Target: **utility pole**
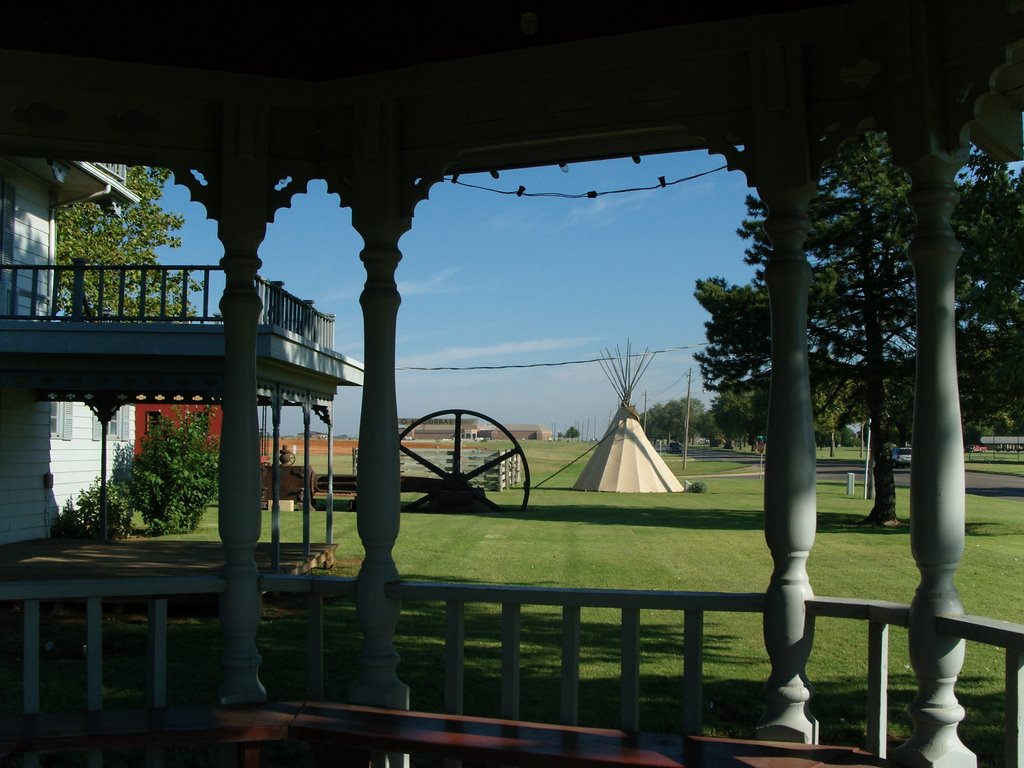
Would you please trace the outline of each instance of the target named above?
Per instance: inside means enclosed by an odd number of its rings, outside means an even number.
[[[685,470],[687,466],[688,452],[689,429],[691,388],[692,378],[692,367],[687,372],[687,377],[688,383],[687,387],[686,410],[684,424],[683,459],[683,469]]]

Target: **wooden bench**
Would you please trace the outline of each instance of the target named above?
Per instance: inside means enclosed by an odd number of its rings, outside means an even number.
[[[96,711],[49,712],[33,715],[0,715],[0,758],[10,754],[34,752],[41,753],[141,748],[182,744],[238,744],[238,766],[246,768],[259,767],[262,742],[288,738],[288,729],[299,709],[299,705],[271,703],[263,705],[174,707],[147,709],[116,709]]]
[[[613,766],[641,768],[682,768],[683,739],[675,736],[639,736],[617,730],[555,725],[465,716],[405,711],[323,702],[308,702],[302,707],[289,728],[289,738],[310,742],[319,767],[366,768],[371,752],[407,753],[524,766],[574,766],[578,768]]]
[[[80,712],[50,712],[38,715],[0,716],[0,758],[14,753],[104,750],[201,743],[239,745],[238,766],[259,767],[262,742],[289,739],[309,742],[318,766],[367,766],[373,751],[419,754],[529,766],[681,768],[682,740],[678,737],[640,737],[620,731],[406,711],[325,702],[252,704],[234,707],[205,706]]]
[[[67,712],[20,716],[0,715],[0,759],[15,753],[105,750],[204,743],[238,745],[237,764],[241,768],[259,768],[263,742],[290,739],[309,743],[318,767],[366,768],[373,752],[406,753],[536,768],[600,768],[613,765],[625,768],[662,768],[748,766],[767,761],[778,768],[837,765],[848,768],[885,766],[885,761],[852,748],[699,737],[628,733],[624,731],[388,709],[326,702],[275,702],[265,704]]]

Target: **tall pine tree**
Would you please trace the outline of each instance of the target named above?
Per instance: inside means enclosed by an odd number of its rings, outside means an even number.
[[[905,253],[913,230],[913,218],[905,199],[910,184],[902,170],[894,164],[885,136],[868,133],[843,145],[836,159],[822,170],[816,195],[808,208],[812,226],[805,248],[814,276],[809,299],[808,343],[815,403],[831,423],[855,423],[871,418],[875,500],[867,521],[880,525],[897,522],[890,444],[909,438],[915,346],[915,307],[913,271]],[[706,324],[708,346],[697,357],[707,386],[721,391],[766,386],[770,371],[769,304],[763,273],[772,249],[763,227],[766,209],[759,199],[747,197],[748,216],[737,232],[748,244],[744,260],[757,269],[749,285],[731,286],[720,278],[697,280],[695,296],[712,317]],[[773,446],[768,449],[785,450],[785,446]]]

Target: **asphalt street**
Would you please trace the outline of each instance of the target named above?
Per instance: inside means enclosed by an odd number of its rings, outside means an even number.
[[[994,498],[1010,500],[1024,500],[1024,476],[972,471],[970,462],[966,464],[965,483],[967,493]],[[818,459],[817,464],[817,474],[820,479],[844,482],[850,472],[854,473],[857,488],[863,491],[864,469],[864,462]],[[757,477],[757,472],[762,459],[757,453],[745,452],[722,451],[697,447],[689,452],[689,457],[695,460],[725,460],[749,464],[752,471],[747,476]],[[910,483],[910,469],[898,469],[894,472],[897,486],[907,487]]]

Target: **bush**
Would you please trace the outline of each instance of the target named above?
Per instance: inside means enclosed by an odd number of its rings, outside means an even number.
[[[707,491],[707,487],[706,483],[702,480],[698,480],[690,484],[687,490],[692,493],[703,493]]]
[[[97,477],[89,487],[81,492],[77,498],[69,497],[51,528],[51,536],[55,538],[100,538],[101,497],[100,478]],[[120,539],[127,538],[133,533],[132,516],[132,506],[123,486],[115,482],[107,482],[107,533],[109,539]]]
[[[160,418],[151,423],[148,433],[142,438],[141,451],[133,462],[129,487],[132,503],[142,516],[151,535],[160,535],[192,532],[197,528],[206,508],[215,498],[218,488],[218,465],[219,453],[217,440],[209,434],[210,409],[199,411],[176,410],[169,416]]]

